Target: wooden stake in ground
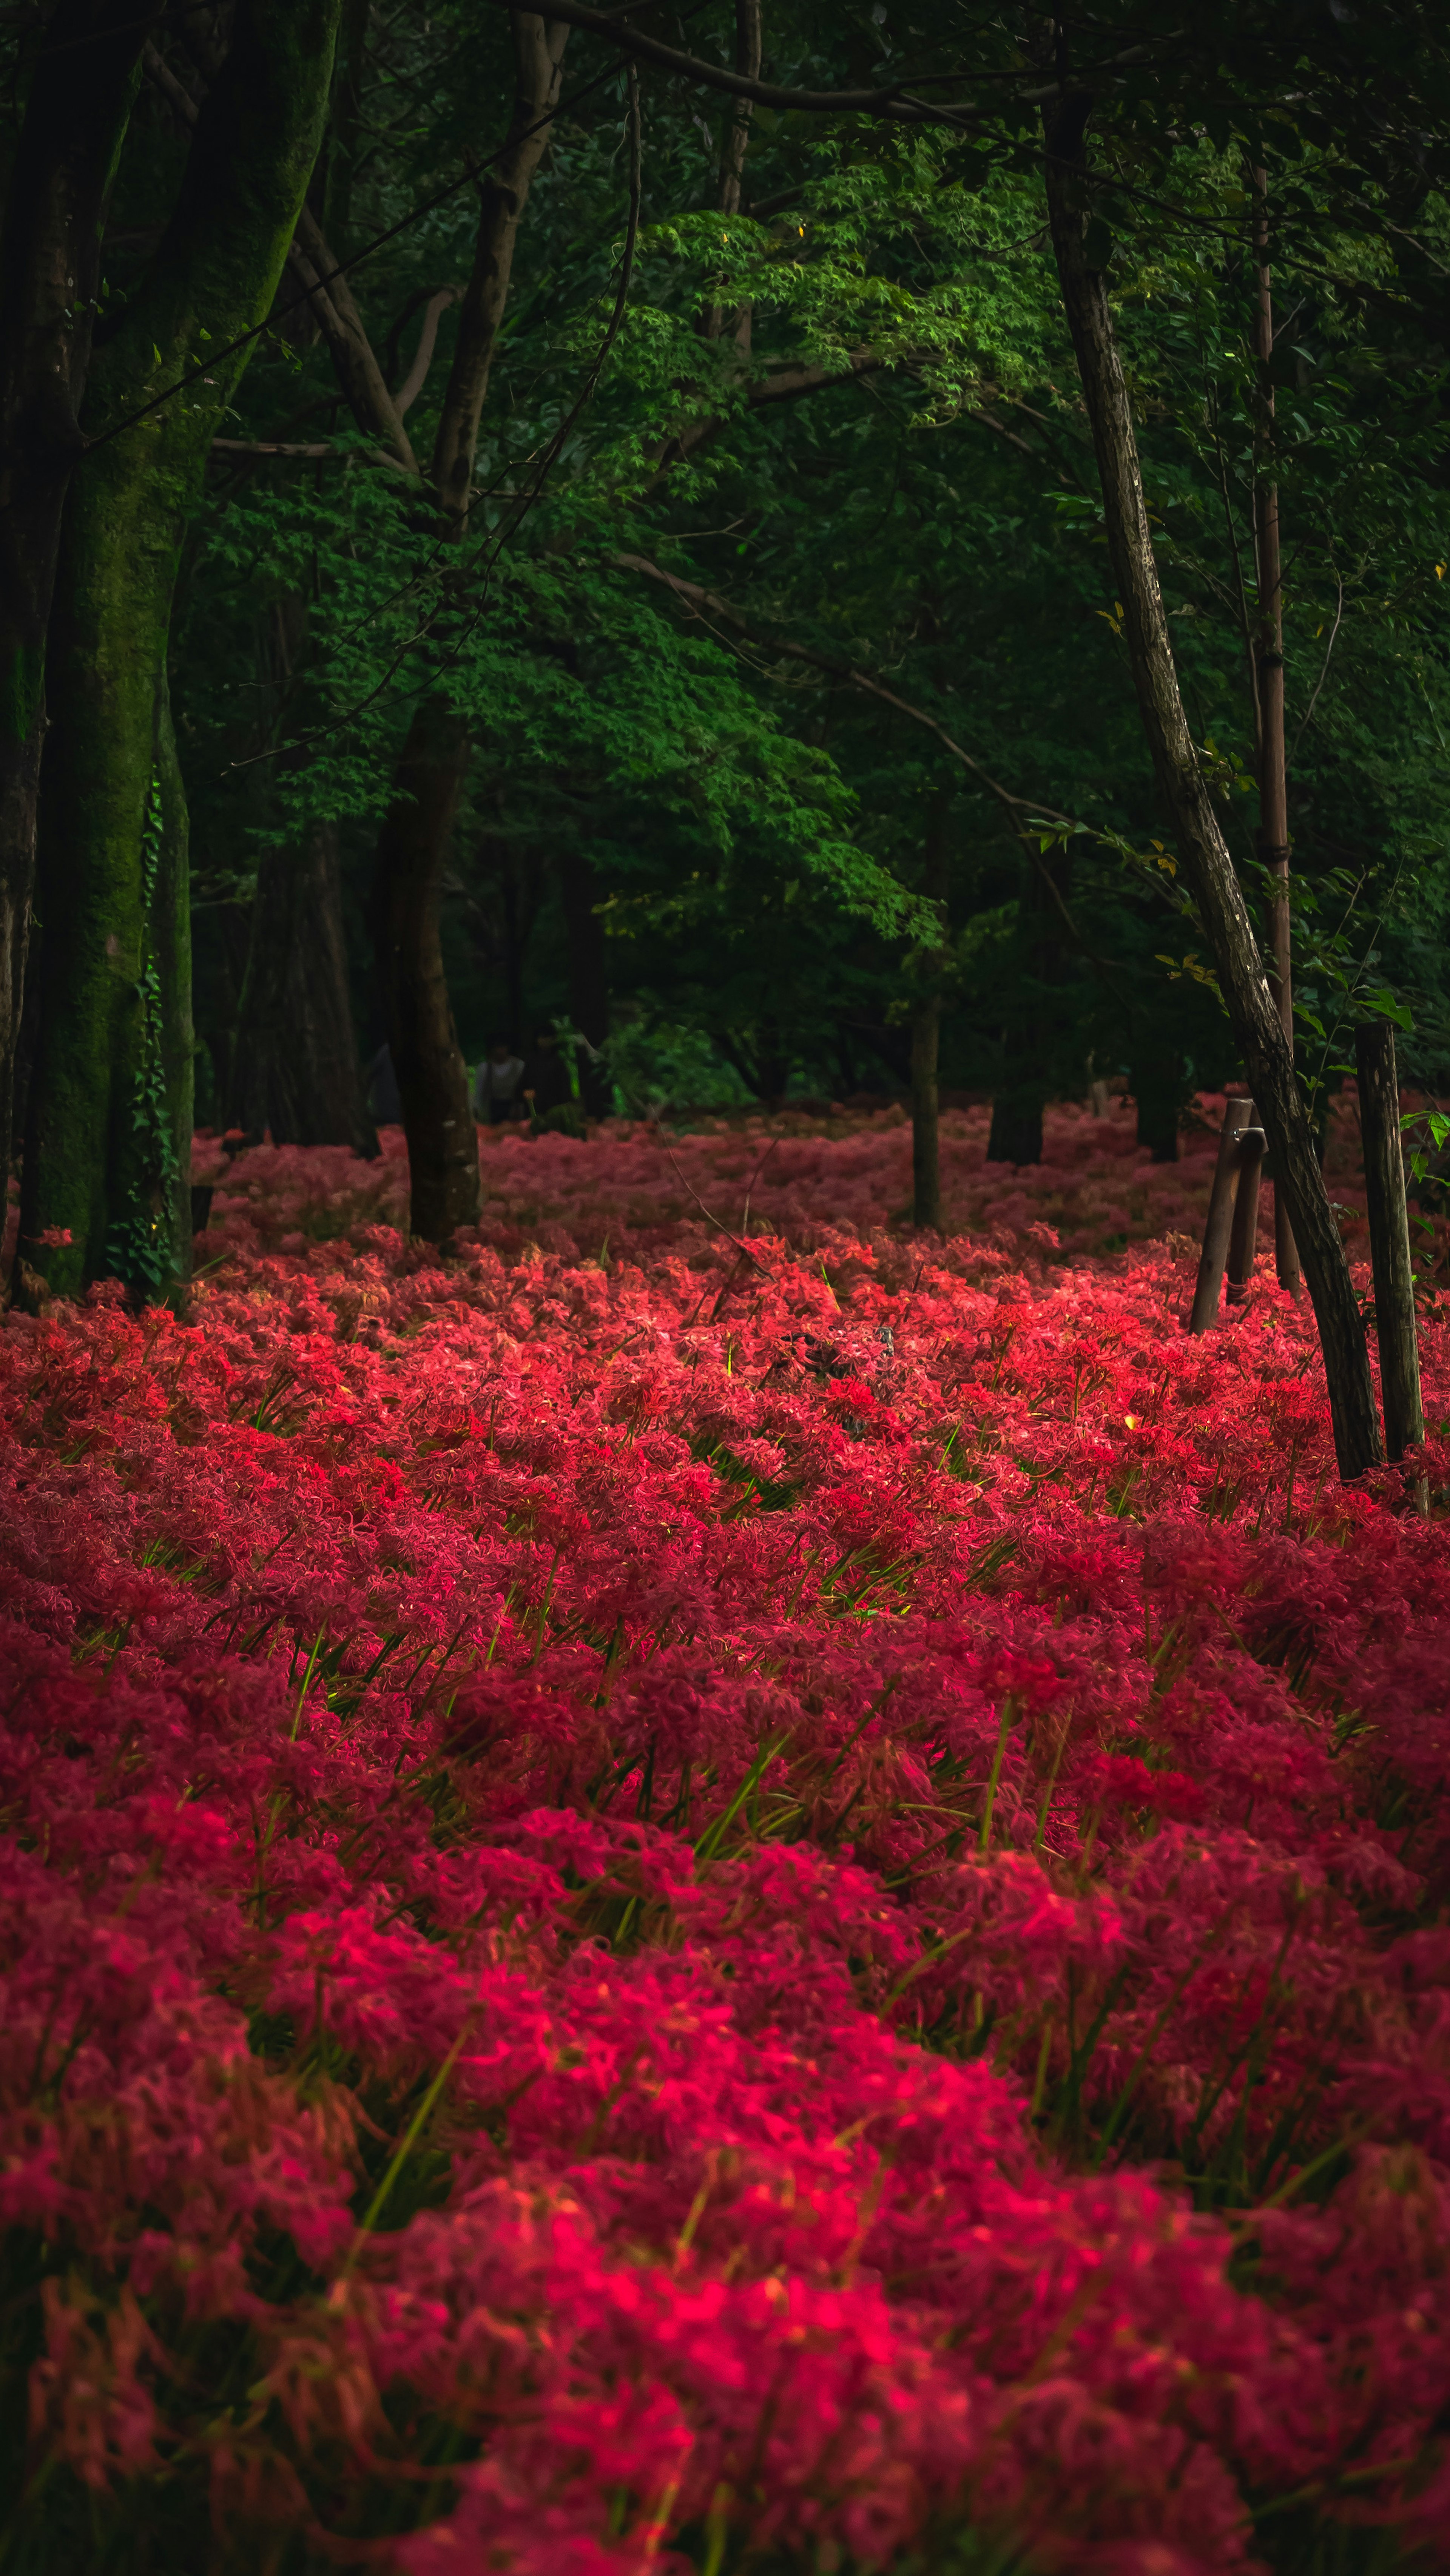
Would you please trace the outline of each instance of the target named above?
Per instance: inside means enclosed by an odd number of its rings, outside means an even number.
[[[1217,1320],[1238,1199],[1241,1145],[1244,1133],[1255,1114],[1253,1102],[1240,1097],[1227,1099],[1193,1303],[1188,1329],[1196,1336],[1208,1330]]]
[[[1386,1021],[1362,1023],[1356,1031],[1356,1061],[1387,1457],[1393,1462],[1424,1439],[1414,1295],[1413,1266],[1408,1225],[1393,1026]],[[1421,1487],[1420,1508],[1428,1501]]]
[[[1272,988],[1291,1055],[1294,1043],[1291,964],[1282,594],[1278,493],[1271,469],[1275,403],[1270,370],[1274,340],[1265,171],[1255,167],[1252,176],[1257,277],[1256,348],[1260,369],[1255,436],[1254,512],[1259,626],[1254,656],[1258,708],[1259,856],[1274,880],[1271,907]],[[1276,1267],[1280,1285],[1297,1297],[1302,1280],[1284,1188],[1275,1182]]]

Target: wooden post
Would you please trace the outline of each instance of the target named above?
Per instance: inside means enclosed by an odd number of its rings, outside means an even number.
[[[1261,1171],[1266,1138],[1262,1127],[1252,1122],[1241,1129],[1238,1150],[1238,1181],[1227,1263],[1227,1300],[1230,1305],[1242,1303],[1251,1285],[1257,1242]]]
[[[1217,1318],[1239,1186],[1239,1140],[1254,1114],[1253,1102],[1240,1098],[1230,1098],[1226,1105],[1193,1304],[1188,1329],[1196,1335],[1207,1331]]]
[[[1407,1214],[1394,1034],[1390,1022],[1363,1022],[1356,1030],[1356,1063],[1387,1456],[1394,1462],[1424,1438],[1411,1249]],[[1417,1498],[1421,1511],[1429,1505],[1422,1483]]]
[[[1275,403],[1270,369],[1274,342],[1265,170],[1252,170],[1257,290],[1255,345],[1260,368],[1255,423],[1254,519],[1259,627],[1253,655],[1256,686],[1259,805],[1258,854],[1273,880],[1270,923],[1273,957],[1272,982],[1280,1018],[1292,1055],[1294,1040],[1291,970],[1282,593],[1278,490],[1272,472]],[[1300,1266],[1283,1189],[1275,1179],[1276,1266],[1280,1285],[1297,1298],[1301,1283]]]

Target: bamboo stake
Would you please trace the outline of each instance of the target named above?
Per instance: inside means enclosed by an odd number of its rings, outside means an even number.
[[[1227,1300],[1230,1306],[1244,1301],[1252,1281],[1257,1242],[1261,1172],[1266,1138],[1262,1127],[1250,1122],[1241,1129],[1237,1155],[1238,1180],[1227,1262]]]

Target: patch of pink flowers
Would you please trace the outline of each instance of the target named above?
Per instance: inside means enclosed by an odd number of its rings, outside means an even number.
[[[94,1297],[0,1331],[0,1427],[11,1506],[0,1534],[0,1785],[11,1839],[0,1905],[0,2156],[12,2362],[28,2393],[26,2449],[1,2512],[36,2564],[50,2531],[181,2532],[180,2564],[390,2567],[418,2576],[646,2576],[647,2570],[995,2568],[1144,2576],[1319,2565],[1373,2524],[1380,2567],[1432,2568],[1450,2504],[1450,1811],[1445,1507],[1450,1480],[1450,1338],[1425,1326],[1428,1521],[1393,1470],[1358,1492],[1337,1485],[1313,1329],[1261,1268],[1248,1302],[1200,1342],[1182,1329],[1213,1144],[1154,1168],[1113,1121],[1059,1112],[1040,1173],[985,1166],[985,1114],[945,1119],[949,1239],[892,1234],[909,1171],[902,1130],[484,1140],[486,1223],[444,1261],[395,1231],[400,1163],[259,1148],[221,1174],[187,1321]]]

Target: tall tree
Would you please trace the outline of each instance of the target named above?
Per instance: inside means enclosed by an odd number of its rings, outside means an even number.
[[[154,1084],[161,1032],[145,994],[153,944],[147,874],[148,818],[162,747],[167,638],[183,539],[197,504],[212,438],[271,304],[313,165],[325,114],[340,0],[237,0],[225,62],[201,110],[180,190],[155,256],[93,363],[82,424],[88,446],[67,498],[47,657],[48,734],[42,784],[40,887],[44,930],[40,1038],[31,1092],[21,1205],[21,1236],[53,1287],[71,1291],[112,1269],[152,1287],[134,1251],[158,1187],[157,1145],[139,1106]],[[42,1249],[44,1233],[69,1238]]]
[[[69,477],[86,444],[78,421],[98,308],[105,213],[138,82],[141,57],[163,0],[61,0],[32,30],[25,106],[0,233],[0,1130],[7,1166],[13,1125],[12,1095],[32,910],[39,778],[46,723],[45,652],[63,510]]]
[[[440,910],[448,849],[472,749],[470,721],[437,685],[424,688],[398,761],[392,797],[377,849],[374,913],[378,969],[410,1156],[410,1227],[427,1241],[445,1240],[479,1213],[479,1169],[468,1082],[441,961]],[[458,542],[468,525],[480,423],[508,300],[519,228],[559,95],[567,28],[531,11],[513,17],[515,87],[512,118],[504,149],[481,184],[478,228],[444,400],[434,442],[430,477],[444,542]]]
[[[1362,1322],[1288,1043],[1184,713],[1154,557],[1131,404],[1116,343],[1104,269],[1090,258],[1086,140],[1095,101],[1093,88],[1072,83],[1059,40],[1059,84],[1043,115],[1047,201],[1055,254],[1098,465],[1110,551],[1142,721],[1183,874],[1210,942],[1223,995],[1266,1130],[1319,1326],[1339,1464],[1345,1477],[1359,1474],[1383,1456]]]

